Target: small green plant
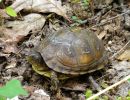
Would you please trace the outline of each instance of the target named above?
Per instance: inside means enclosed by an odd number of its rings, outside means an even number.
[[[90,2],[90,0],[83,0],[83,4],[84,6],[88,6]]]
[[[6,13],[10,16],[13,17],[17,17],[17,14],[15,10],[10,6],[4,8]],[[2,1],[4,0],[0,0],[0,4]],[[3,2],[2,4],[5,6]]]
[[[70,17],[72,18],[72,20],[78,23],[82,23],[82,20],[75,16]]]
[[[93,94],[92,90],[88,89],[87,89],[85,93],[86,100],[93,95]],[[103,96],[97,97],[94,99],[92,100],[109,100],[108,96],[104,95]]]
[[[10,80],[10,81],[6,83],[6,85],[0,88],[0,100],[6,100],[7,98],[11,99],[12,98],[19,95],[23,95],[27,96],[28,95],[27,91],[26,91],[23,89],[19,80]]]
[[[116,100],[130,100],[130,91],[129,89],[128,94],[126,97],[117,96],[115,99]],[[92,90],[88,89],[87,89],[85,93],[86,100],[93,95],[93,94]],[[109,97],[105,95],[102,96],[98,97],[97,97],[94,99],[92,100],[109,100]]]
[[[128,82],[130,82],[130,78],[129,77]]]
[[[85,21],[83,21],[77,17],[76,16],[72,16],[71,19],[75,22],[70,26],[78,26],[84,22]]]
[[[81,1],[79,0],[70,0],[72,4],[73,3],[79,3]]]
[[[12,7],[9,6],[5,8],[6,13],[10,16],[13,17],[17,17],[17,13],[16,12]]]
[[[92,96],[92,90],[88,89],[87,88],[85,95],[86,99]]]

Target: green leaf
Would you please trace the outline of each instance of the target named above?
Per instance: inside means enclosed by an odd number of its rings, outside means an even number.
[[[130,99],[129,95],[127,98],[126,96],[126,100],[130,100]]]
[[[108,96],[102,96],[103,100],[109,100]]]
[[[88,89],[87,90],[85,94],[86,98],[88,98],[92,96],[92,90]]]
[[[128,94],[130,97],[130,91],[129,89]]]
[[[74,19],[74,21],[78,19],[76,16],[72,16],[73,17],[71,17],[73,21]]]
[[[122,100],[122,97],[117,97],[116,100]]]
[[[2,95],[3,96],[11,99],[12,98],[19,95],[26,95],[27,97],[28,93],[22,88],[20,81],[18,80],[12,80],[8,82],[7,81],[6,85],[0,88],[0,95]]]
[[[83,4],[84,6],[88,6],[90,1],[91,0],[83,0]]]
[[[9,6],[10,7],[6,7],[5,9],[6,13],[12,17],[16,17],[17,15],[17,14],[13,8]]]
[[[79,0],[70,0],[72,4],[73,3],[79,3],[81,1]]]
[[[79,20],[76,21],[81,24],[83,21],[79,19]]]
[[[70,17],[72,18],[72,20],[76,22],[81,24],[83,21],[77,17],[75,16]]]
[[[103,88],[107,88],[108,86],[107,82],[106,84],[104,80],[101,84],[101,85]]]
[[[128,82],[130,82],[130,78],[129,77]]]
[[[0,100],[6,100],[6,97],[0,95]]]

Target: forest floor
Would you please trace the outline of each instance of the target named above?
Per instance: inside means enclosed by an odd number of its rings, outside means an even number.
[[[88,95],[95,94],[102,90],[107,88],[112,85],[118,82],[129,75],[130,75],[130,0],[103,0],[105,1],[99,0],[95,1],[95,0],[83,2],[79,0],[64,0],[60,2],[60,0],[45,0],[43,3],[42,0],[34,1],[30,4],[31,0],[25,1],[27,0],[5,0],[0,4],[1,10],[0,8],[1,17],[0,25],[1,23],[0,32],[0,86],[4,85],[8,81],[12,79],[16,79],[20,80],[24,88],[29,92],[29,96],[19,96],[19,100],[49,100],[48,97],[42,96],[41,94],[37,94],[33,91],[41,90],[45,91],[49,96],[52,100],[86,100]],[[96,34],[103,43],[107,52],[107,55],[109,63],[105,65],[103,69],[95,71],[95,72],[79,76],[71,79],[60,81],[60,91],[57,95],[52,92],[51,88],[51,80],[44,76],[40,75],[33,70],[31,66],[26,59],[28,52],[38,45],[42,39],[43,39],[51,33],[55,34],[55,32],[62,28],[71,26],[78,27],[87,28],[96,33]],[[130,100],[130,82],[126,81],[117,86],[100,95],[97,100]],[[10,6],[17,12],[17,17],[11,17],[7,15],[4,8]],[[92,80],[97,84],[95,88]],[[91,75],[93,79],[89,80]]]

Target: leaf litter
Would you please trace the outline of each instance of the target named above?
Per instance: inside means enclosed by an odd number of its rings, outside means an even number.
[[[62,1],[60,0],[16,0],[10,5],[18,15],[20,12],[22,14],[22,19],[8,20],[8,19],[0,29],[0,47],[4,46],[5,47],[1,49],[0,53],[3,55],[6,54],[10,54],[5,58],[9,58],[7,60],[7,64],[1,65],[3,69],[0,69],[1,70],[4,77],[9,79],[15,77],[19,77],[16,75],[22,75],[25,77],[22,80],[24,84],[34,85],[38,84],[40,86],[35,88],[39,89],[37,88],[42,87],[50,91],[47,83],[50,83],[46,79],[41,76],[38,75],[34,72],[32,70],[24,59],[26,50],[21,52],[24,54],[17,55],[18,50],[19,52],[18,44],[19,42],[24,41],[27,36],[36,33],[34,37],[33,38],[39,39],[42,33],[39,33],[46,24],[46,14],[44,13],[55,13],[58,15],[62,16],[66,19],[68,20],[68,18],[72,16],[67,14],[66,7],[62,5]],[[122,25],[122,20],[123,20],[122,16],[117,17],[119,18],[113,19],[109,22],[106,20],[114,16],[118,15],[119,12],[113,11],[108,11],[101,17],[96,17],[97,19],[99,18],[100,20],[99,22],[107,22],[102,26],[93,28],[92,30],[94,30],[102,41],[104,42],[106,49],[108,52],[109,57],[116,53],[117,52],[125,45],[126,41],[126,37],[124,33],[128,33],[129,35],[129,31],[124,29]],[[124,53],[119,55],[119,58],[114,59],[110,59],[111,64],[110,69],[106,69],[108,73],[109,72],[110,76],[106,78],[105,76],[103,80],[98,80],[108,83],[108,84],[112,84],[118,81],[123,77],[130,74],[129,52],[128,48]],[[72,100],[75,98],[84,98],[81,100],[85,100],[84,96],[83,91],[85,91],[89,85],[88,84],[87,75],[80,84],[78,84],[74,81],[68,85],[68,90],[64,90],[61,92],[65,95],[58,97],[66,100],[68,100],[66,99]],[[122,96],[126,95],[130,85],[128,83],[127,85],[123,84],[118,87],[116,96],[117,95],[121,95]],[[51,31],[50,27],[54,27],[55,30],[58,30],[60,26],[63,27],[64,25],[59,24],[60,20],[57,25],[58,25],[58,29],[54,24],[49,22],[49,26],[47,26]],[[13,70],[18,71],[22,70],[22,67],[26,68],[24,69],[25,71],[21,73],[23,74],[18,74],[17,72],[13,72],[10,74],[9,70]],[[9,17],[3,9],[0,10],[2,16],[8,17],[10,19]],[[15,57],[16,61],[8,62],[8,61],[11,57]],[[109,77],[113,74],[113,70],[117,74],[114,76],[112,76],[112,81],[111,78]],[[100,76],[101,75],[96,76],[95,74],[93,78],[99,78]],[[108,6],[112,5],[111,4],[112,0],[109,1],[111,2],[106,5]],[[53,19],[49,18],[54,21],[56,20],[54,19],[62,20],[57,18]],[[35,45],[35,41],[31,40],[27,40],[28,41],[32,41]],[[121,91],[125,88],[125,93]],[[64,2],[68,5],[70,3],[68,2]],[[15,56],[12,56],[11,53],[14,53]],[[62,87],[67,89],[66,85]],[[3,74],[4,70],[6,70],[5,73]],[[26,14],[23,14],[23,12],[26,12]],[[30,49],[28,47],[24,49]],[[107,80],[111,80],[110,83]],[[99,75],[101,73],[103,72],[99,72]],[[81,80],[82,78],[84,76],[81,76]],[[44,32],[47,28],[43,28],[45,29]],[[3,77],[3,80],[1,79],[2,82],[4,79]],[[103,9],[105,8],[101,8],[99,9]],[[89,24],[93,24],[93,22],[91,23]],[[99,24],[97,21],[96,23]],[[19,45],[20,46],[22,47],[22,45]],[[117,8],[112,8],[115,9]],[[32,97],[35,98],[37,97]]]

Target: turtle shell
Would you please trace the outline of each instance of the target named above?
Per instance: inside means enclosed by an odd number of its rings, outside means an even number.
[[[48,37],[42,42],[37,50],[40,52],[44,60],[48,67],[57,72],[68,74],[76,75],[83,74],[95,71],[95,70],[100,69],[100,67],[96,66],[102,63],[105,55],[105,50],[101,40],[99,40],[95,33],[92,32],[92,31],[85,29],[75,30],[67,28],[63,29],[61,29],[61,30]]]

